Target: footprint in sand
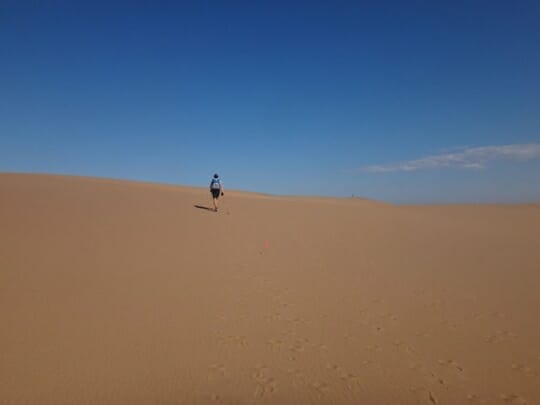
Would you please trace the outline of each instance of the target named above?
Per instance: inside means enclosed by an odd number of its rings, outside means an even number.
[[[215,363],[215,364],[210,365],[208,369],[209,369],[209,377],[218,376],[224,376],[225,374],[225,367],[223,364],[219,363]]]
[[[516,338],[517,336],[515,333],[504,330],[500,330],[487,336],[485,340],[488,343],[492,344],[501,343]]]
[[[436,384],[445,386],[446,385],[446,381],[434,372],[425,367],[424,365],[416,363],[417,364],[414,364],[410,365],[410,369],[417,371],[425,380],[431,384]]]
[[[312,392],[320,399],[328,394],[330,390],[330,386],[326,383],[321,381],[316,381],[308,384],[308,386],[311,392]]]
[[[386,301],[382,298],[374,298],[376,299],[372,299],[371,302],[375,304],[384,304],[385,302]]]
[[[411,355],[415,353],[415,349],[407,344],[401,341],[398,340],[393,342],[393,345],[399,349],[405,352],[406,354]]]
[[[512,364],[512,369],[520,373],[529,377],[534,377],[538,375],[538,374],[534,369],[529,366],[522,364]]]
[[[382,351],[382,349],[379,345],[375,344],[371,345],[369,345],[365,346],[365,350],[367,350],[373,352],[378,352]]]
[[[352,388],[359,384],[359,377],[354,374],[349,372],[341,366],[334,364],[326,364],[326,368],[334,373],[342,382],[346,384],[347,387]]]
[[[488,402],[484,399],[475,394],[468,394],[467,397],[466,396],[468,402],[476,403],[480,404]]]
[[[501,394],[501,398],[506,404],[519,405],[526,405],[527,401],[521,396],[514,394]]]
[[[223,345],[232,346],[242,348],[247,348],[248,344],[247,339],[243,336],[231,335],[228,335],[224,336],[219,336],[218,338],[218,342]]]
[[[480,319],[484,318],[484,315],[480,313],[474,312],[465,316],[465,319],[480,320]]]
[[[277,351],[281,351],[285,349],[289,350],[292,354],[296,354],[304,352],[308,347],[313,347],[318,348],[321,350],[325,350],[327,346],[321,345],[318,346],[311,343],[309,339],[305,338],[301,338],[295,337],[295,333],[286,333],[283,335],[283,339],[279,339],[275,338],[267,341],[267,345],[269,345],[272,350]]]
[[[254,392],[254,396],[256,399],[260,399],[271,394],[276,391],[278,385],[276,380],[268,375],[268,367],[265,365],[259,365],[254,368],[251,376],[256,385]]]
[[[300,384],[305,385],[305,377],[303,373],[299,370],[295,368],[290,368],[286,370],[286,373],[292,377],[292,381],[294,385]]]
[[[296,353],[300,353],[305,351],[307,345],[311,345],[309,339],[295,339],[293,343],[288,347],[291,352]]]
[[[283,340],[279,339],[271,339],[267,341],[267,343],[273,351],[281,351],[285,347],[285,343]]]
[[[415,394],[421,402],[420,401],[421,404],[436,405],[438,404],[438,401],[433,393],[433,392],[426,388],[422,387],[418,388],[411,388],[411,391],[415,393]]]
[[[442,378],[440,377],[436,374],[432,372],[430,372],[428,376],[428,380],[434,384],[438,384],[444,386],[446,385],[446,381]]]
[[[294,317],[296,318],[287,319],[285,320],[289,323],[296,326],[309,324],[308,323],[308,321],[304,319],[299,317]]]
[[[442,366],[449,367],[454,369],[460,372],[463,372],[463,368],[456,362],[453,360],[438,360],[438,364]]]
[[[380,315],[380,318],[384,320],[397,321],[398,319],[399,318],[395,315],[391,313],[384,313]]]

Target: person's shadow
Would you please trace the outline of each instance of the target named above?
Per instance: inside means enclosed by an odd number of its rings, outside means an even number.
[[[213,210],[212,208],[200,205],[194,205],[195,208],[202,209],[210,211],[214,211]]]

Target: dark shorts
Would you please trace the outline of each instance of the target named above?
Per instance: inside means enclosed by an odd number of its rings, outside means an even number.
[[[218,199],[220,195],[221,191],[220,189],[211,189],[211,191],[213,198]]]

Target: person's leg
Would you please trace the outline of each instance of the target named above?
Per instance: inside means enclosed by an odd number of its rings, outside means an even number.
[[[213,199],[214,212],[218,210],[218,200],[220,195],[220,191],[218,190],[211,190]]]

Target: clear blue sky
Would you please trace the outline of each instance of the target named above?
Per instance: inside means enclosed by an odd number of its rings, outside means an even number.
[[[205,186],[214,172],[220,172],[226,187],[279,194],[354,195],[396,202],[497,202],[540,201],[540,3],[536,1],[215,1],[0,1],[0,171],[59,173],[122,178]]]

